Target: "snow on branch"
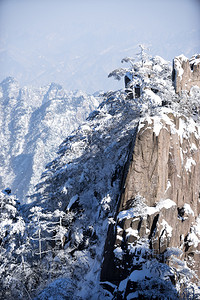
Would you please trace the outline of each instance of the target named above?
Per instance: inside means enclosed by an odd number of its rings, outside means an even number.
[[[109,72],[108,78],[113,77],[115,78],[113,79],[120,80],[121,80],[121,76],[122,77],[130,70],[127,68],[120,68],[113,70],[110,74]]]
[[[121,62],[122,63],[127,62],[125,63],[129,63],[133,66],[134,66],[134,62],[135,60],[131,57],[126,57],[122,59]]]

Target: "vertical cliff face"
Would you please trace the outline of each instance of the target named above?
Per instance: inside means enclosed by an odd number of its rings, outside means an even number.
[[[102,281],[110,281],[120,286],[120,282],[125,281],[123,291],[127,296],[130,291],[138,293],[139,283],[135,284],[138,276],[145,280],[147,272],[146,259],[152,262],[155,257],[160,262],[170,267],[180,271],[181,260],[186,262],[188,268],[194,271],[193,280],[197,282],[200,275],[200,204],[199,197],[200,185],[199,130],[194,121],[169,113],[159,117],[147,118],[140,121],[134,149],[126,178],[124,180],[124,186],[115,223],[109,230],[102,272]],[[175,272],[173,278],[168,274],[171,283],[175,283]]]
[[[193,122],[191,125],[184,117],[176,117],[171,114],[165,116],[167,120],[156,118],[149,119],[150,123],[145,120],[140,123],[139,129],[135,145],[132,161],[130,165],[128,175],[126,179],[125,188],[122,198],[120,210],[125,209],[129,201],[135,198],[139,194],[146,199],[147,206],[154,206],[162,199],[171,199],[180,207],[186,203],[190,204],[196,217],[198,213],[199,181],[199,136],[198,129]]]
[[[198,54],[199,55],[194,55],[189,59],[183,55],[178,56],[174,58],[173,65],[173,79],[176,93],[181,94],[182,91],[190,91],[190,90],[193,86],[197,86],[200,87],[200,55]]]

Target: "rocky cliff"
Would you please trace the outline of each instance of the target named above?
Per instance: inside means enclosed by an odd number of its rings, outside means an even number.
[[[199,55],[194,55],[189,59],[183,55],[178,56],[174,58],[173,63],[173,80],[176,93],[181,94],[182,91],[185,91],[189,92],[192,87],[196,86],[200,87],[200,55],[198,54]]]
[[[127,97],[126,91],[108,92],[102,96],[102,103],[74,133],[66,138],[60,146],[56,158],[47,165],[35,192],[31,197],[32,203],[21,207],[9,193],[0,195],[1,224],[0,247],[0,299],[20,299],[33,298],[38,300],[51,299],[109,300],[134,299],[200,299],[199,278],[200,211],[199,194],[200,184],[199,180],[200,164],[199,158],[200,130],[199,114],[200,108],[200,91],[198,87],[190,89],[190,95],[186,93],[182,96],[176,94],[171,79],[171,66],[159,57],[150,60],[147,66],[140,62],[131,67],[135,73],[137,69],[141,84],[141,95],[138,99]]]
[[[199,283],[200,269],[200,203],[199,199],[200,185],[200,150],[199,146],[200,141],[199,128],[192,120],[168,112],[161,117],[144,118],[140,121],[135,141],[135,146],[128,167],[127,173],[123,181],[123,188],[114,225],[110,225],[105,250],[105,256],[101,276],[102,281],[110,281],[118,286],[118,296],[128,297],[131,292],[133,297],[128,299],[137,299],[140,293],[138,278],[144,281],[151,277],[150,272],[146,272],[146,260],[151,261],[155,258],[173,268],[181,269],[182,261],[193,271],[193,280]],[[164,275],[169,277],[170,282],[176,282],[177,273],[171,274],[169,273]],[[121,287],[123,281],[123,290]]]

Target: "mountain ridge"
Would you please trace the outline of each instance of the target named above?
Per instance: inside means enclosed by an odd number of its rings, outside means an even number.
[[[190,188],[199,191],[198,181],[193,185],[192,178],[197,178],[199,166],[198,156],[199,134],[199,87],[194,87],[189,93],[184,93],[180,96],[175,93],[171,75],[172,67],[158,57],[149,60],[147,66],[141,61],[137,62],[135,67],[138,71],[138,76],[133,81],[131,96],[124,90],[105,93],[99,106],[76,131],[65,139],[59,147],[58,156],[48,164],[35,191],[31,196],[31,204],[19,206],[12,196],[0,194],[1,205],[4,215],[1,220],[2,227],[1,248],[2,263],[1,268],[1,289],[5,299],[27,297],[39,300],[48,299],[113,299],[171,299],[190,298],[199,299],[200,293],[198,286],[199,279],[195,272],[195,254],[199,255],[199,198],[194,191],[195,198],[188,197],[184,204],[182,186],[186,180]],[[134,83],[141,83],[140,97],[134,98]],[[180,229],[182,224],[186,227],[184,232],[178,232],[179,241],[173,235],[176,229]],[[176,202],[175,189],[180,190],[180,201]],[[8,217],[10,228],[6,227],[5,217]],[[16,274],[24,280],[19,283],[16,278]],[[115,272],[109,267],[109,263],[115,266]],[[185,259],[185,253],[194,253]],[[119,74],[119,69],[112,74]],[[21,230],[17,230],[21,223]]]
[[[16,196],[26,202],[25,196],[33,190],[35,185],[39,179],[46,163],[53,159],[56,155],[57,148],[61,141],[77,127],[98,104],[99,99],[80,91],[70,92],[65,91],[59,84],[52,83],[45,87],[39,89],[27,87],[20,88],[19,84],[13,77],[9,77],[0,84],[1,128],[2,137],[0,147],[2,156],[1,163],[1,190],[8,185]]]

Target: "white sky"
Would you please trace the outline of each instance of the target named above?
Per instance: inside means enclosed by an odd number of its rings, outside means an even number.
[[[172,60],[174,56],[184,54],[188,57],[195,53],[200,53],[200,0],[194,0],[61,0],[0,0],[0,81],[9,76],[15,77],[21,85],[25,84],[39,86],[53,82],[60,83],[67,89],[81,89],[90,92],[103,89],[103,90],[121,88],[122,83],[107,78],[108,73],[121,65],[120,60],[126,56],[134,56],[138,51],[138,43],[144,43],[150,46],[150,54],[159,55],[168,60]]]

